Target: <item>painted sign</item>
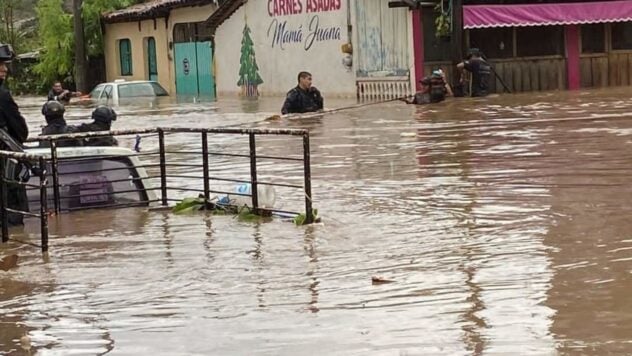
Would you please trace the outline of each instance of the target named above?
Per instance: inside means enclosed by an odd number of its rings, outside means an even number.
[[[284,96],[297,82],[297,74],[302,71],[307,71],[313,74],[314,84],[324,95],[355,95],[356,87],[354,74],[342,65],[342,57],[341,46],[352,41],[347,30],[348,22],[348,2],[344,0],[258,0],[247,2],[216,30],[218,80],[217,85],[219,93],[232,93],[255,97],[259,95],[277,95]]]
[[[281,19],[277,17],[296,15],[329,12],[341,10],[341,0],[268,0],[268,15],[273,18],[270,23],[267,30],[267,35],[271,48],[278,48],[285,51],[286,46],[301,44],[304,50],[308,51],[313,47],[315,43],[327,41],[341,41],[342,30],[340,26],[328,26],[321,24],[321,19],[318,14],[314,14],[308,17],[306,23],[294,24],[289,23],[287,19]]]

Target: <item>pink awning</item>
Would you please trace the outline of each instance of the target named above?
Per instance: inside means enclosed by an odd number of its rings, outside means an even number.
[[[632,21],[632,0],[620,1],[593,2],[581,3],[537,4],[519,5],[467,5],[463,7],[464,29],[504,27],[580,24]]]

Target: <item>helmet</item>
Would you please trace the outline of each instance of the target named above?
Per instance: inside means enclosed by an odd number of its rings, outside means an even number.
[[[98,122],[101,122],[109,124],[111,121],[115,121],[117,116],[115,112],[110,107],[102,105],[99,105],[92,113],[92,119]]]
[[[0,44],[0,62],[8,62],[12,61],[15,57],[15,54],[10,44]]]
[[[468,50],[467,59],[471,59],[472,56],[481,57],[482,57],[482,52],[477,48],[471,48]]]
[[[431,75],[431,78],[442,78],[443,76],[443,71],[440,69],[436,70],[434,70]]]
[[[42,114],[45,116],[62,117],[65,111],[65,108],[63,104],[57,101],[52,100],[45,103],[42,108]]]

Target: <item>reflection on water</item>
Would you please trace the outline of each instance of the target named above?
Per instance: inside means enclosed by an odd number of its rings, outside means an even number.
[[[19,337],[28,332],[38,354],[271,354],[412,355],[555,354],[632,354],[632,305],[626,292],[632,287],[632,224],[630,219],[632,122],[629,89],[513,95],[450,101],[431,106],[415,107],[393,102],[302,121],[267,122],[261,120],[277,111],[281,100],[237,101],[180,105],[168,103],[146,110],[122,108],[116,128],[164,126],[209,127],[240,124],[311,129],[313,186],[315,203],[325,223],[300,228],[286,222],[244,223],[229,217],[198,215],[177,216],[164,212],[135,209],[83,212],[51,218],[51,253],[45,260],[35,248],[13,242],[0,248],[0,255],[19,253],[20,267],[0,274],[0,353],[19,353]],[[262,162],[260,169],[266,180],[294,183],[301,169],[287,164]],[[279,137],[264,139],[260,149],[271,155],[295,155],[302,144]],[[213,165],[217,173],[248,177],[248,163],[220,159]],[[244,138],[218,136],[209,143],[216,150],[248,151]],[[23,110],[34,133],[42,122],[37,105],[26,105]],[[170,138],[169,149],[195,149],[199,142],[176,136]],[[38,238],[36,225],[14,231],[25,240]],[[87,116],[89,108],[69,107],[70,117]],[[395,283],[372,285],[371,276],[383,276]],[[281,204],[295,204],[285,191],[277,191]],[[155,146],[155,139],[149,138],[143,142],[147,150]],[[330,107],[344,106],[350,102],[330,100]]]

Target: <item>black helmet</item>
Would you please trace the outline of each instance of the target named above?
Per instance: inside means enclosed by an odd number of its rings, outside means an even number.
[[[12,61],[15,57],[15,54],[10,44],[0,44],[0,62],[8,62]]]
[[[92,113],[92,119],[98,122],[102,122],[108,124],[112,122],[110,121],[115,121],[117,116],[115,112],[110,107],[102,105],[99,105]]]
[[[45,103],[42,108],[42,114],[45,116],[58,117],[62,117],[65,111],[65,108],[63,104],[57,101],[52,100]]]

